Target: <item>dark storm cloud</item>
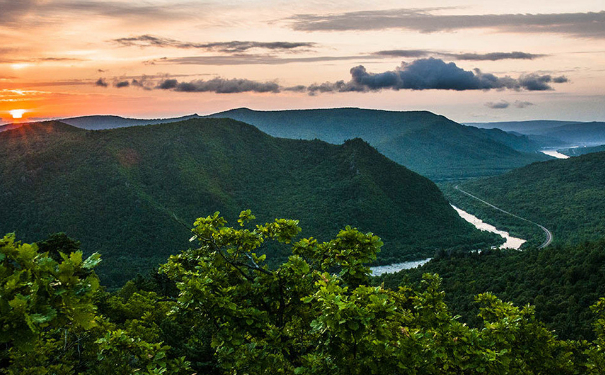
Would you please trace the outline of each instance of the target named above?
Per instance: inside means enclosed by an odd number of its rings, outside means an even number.
[[[499,102],[489,102],[485,103],[485,107],[486,106],[493,109],[505,109],[509,107],[510,105],[510,103],[506,101],[503,100]]]
[[[553,78],[553,82],[556,83],[565,83],[569,81],[567,77],[563,76],[561,76]]]
[[[378,73],[369,73],[363,65],[355,66],[350,70],[351,78],[349,82],[340,81],[333,83],[326,83],[319,85],[308,86],[309,93],[313,94],[325,92],[350,92],[355,91],[360,92],[379,91],[384,89],[401,90],[430,90],[428,89],[461,91],[468,90],[481,90],[506,89],[536,91],[551,90],[549,83],[554,82],[550,75],[529,74],[523,75],[517,79],[508,76],[498,77],[489,73],[484,73],[477,69],[473,71],[467,71],[457,66],[453,63],[447,63],[440,59],[431,58],[417,60],[409,64],[403,64],[395,70]]]
[[[395,9],[391,10],[352,12],[322,15],[316,14],[302,14],[296,15],[289,19],[292,23],[292,28],[301,31],[332,31],[402,29],[417,31],[427,33],[443,31],[450,31],[463,29],[488,28],[503,32],[528,33],[551,33],[564,34],[575,37],[600,39],[605,37],[605,12],[542,14],[497,14],[475,15],[436,15],[431,13],[434,9]]]
[[[290,50],[313,47],[316,43],[304,42],[265,42],[243,41],[218,42],[212,43],[196,43],[184,42],[172,39],[158,37],[150,35],[140,35],[142,36],[114,39],[113,41],[124,46],[155,47],[168,47],[186,49],[203,49],[213,51],[217,51],[229,53],[241,53],[255,48],[273,50]]]
[[[108,87],[108,83],[106,82],[104,78],[99,78],[95,83],[96,86],[104,87]]]
[[[267,93],[276,93],[280,92],[280,86],[274,82],[259,82],[246,79],[229,79],[216,78],[208,80],[196,80],[188,82],[179,82],[175,79],[166,79],[159,84],[156,88],[166,90],[171,89],[180,92],[211,92],[224,94],[248,92]]]

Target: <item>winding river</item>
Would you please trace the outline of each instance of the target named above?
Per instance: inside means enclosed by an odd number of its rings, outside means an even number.
[[[509,248],[518,250],[526,240],[513,237],[507,232],[500,230],[493,226],[484,222],[480,219],[452,205],[452,206],[463,219],[472,224],[478,229],[496,233],[505,239],[505,243],[499,247],[500,249]],[[407,269],[415,268],[424,264],[431,260],[433,258],[427,258],[422,260],[372,267],[370,269],[373,276],[379,276],[386,273],[392,273]]]

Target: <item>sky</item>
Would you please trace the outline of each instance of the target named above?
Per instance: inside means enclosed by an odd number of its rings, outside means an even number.
[[[589,121],[605,121],[605,5],[602,0],[529,1],[453,0],[396,1],[234,0],[210,1],[153,0],[139,1],[121,0],[0,0],[0,117],[4,123],[22,115],[23,120],[103,114],[143,118],[175,117],[194,113],[208,114],[239,107],[261,110],[354,107],[403,111],[427,110],[463,123],[543,119]]]

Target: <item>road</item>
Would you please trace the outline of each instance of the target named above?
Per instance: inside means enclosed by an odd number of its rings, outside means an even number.
[[[482,199],[477,197],[472,194],[461,189],[456,184],[455,189],[466,195],[487,205],[506,214],[516,218],[527,222],[537,226],[545,232],[546,238],[544,242],[537,248],[541,249],[544,248],[551,244],[553,237],[552,233],[545,227],[528,219],[519,216],[504,210]]]

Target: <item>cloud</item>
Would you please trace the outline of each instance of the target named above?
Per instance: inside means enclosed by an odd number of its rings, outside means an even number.
[[[269,55],[253,54],[243,54],[200,56],[188,56],[172,58],[165,57],[144,62],[149,65],[162,64],[197,65],[277,65],[297,63],[311,63],[341,61],[355,60],[360,62],[395,57],[414,58],[418,58],[430,56],[441,56],[452,59],[459,60],[474,60],[478,61],[487,60],[493,61],[507,59],[534,59],[545,55],[532,54],[523,52],[499,52],[480,54],[462,53],[458,54],[426,50],[383,50],[367,55],[323,56],[305,57],[281,57]]]
[[[9,21],[15,18],[19,18],[25,15],[31,11],[37,5],[38,1],[36,0],[21,0],[17,1],[13,0],[0,0],[0,9],[2,9],[2,15],[3,23],[5,20]]]
[[[179,92],[211,92],[224,94],[229,93],[255,92],[260,93],[305,92],[311,95],[341,92],[374,92],[388,89],[393,90],[453,90],[457,91],[472,90],[501,90],[505,89],[535,91],[552,90],[551,84],[567,82],[567,78],[563,76],[554,78],[549,75],[543,75],[535,73],[522,75],[516,79],[509,76],[499,77],[493,74],[481,72],[478,68],[472,71],[464,70],[452,62],[447,62],[432,57],[427,59],[419,59],[409,63],[403,63],[394,70],[376,73],[370,72],[361,64],[350,69],[351,78],[347,81],[343,80],[332,82],[316,83],[306,86],[300,85],[289,87],[282,87],[275,81],[260,82],[245,78],[237,79],[214,78],[206,80],[200,79],[181,81],[176,77],[185,77],[189,75],[170,76],[164,75],[133,77],[113,77],[113,85],[118,88],[131,86],[148,90],[169,90]],[[107,87],[106,79],[100,78],[95,85]]]
[[[374,60],[384,58],[383,56],[374,55],[362,56],[358,55],[354,56],[327,56],[307,57],[283,58],[274,56],[260,55],[255,55],[236,54],[227,56],[223,55],[205,56],[190,56],[174,58],[162,58],[145,62],[150,65],[161,64],[198,65],[276,65],[296,63],[310,63],[355,60],[359,61],[368,60]]]
[[[119,82],[114,83],[114,86],[117,88],[122,88],[131,86],[129,81],[121,81]]]
[[[484,104],[486,106],[493,109],[505,109],[509,107],[510,105],[510,103],[506,101],[502,100],[498,102],[488,102]]]
[[[223,94],[249,92],[266,93],[276,93],[280,92],[280,86],[274,82],[259,82],[246,79],[231,79],[215,78],[210,80],[196,80],[188,82],[179,82],[175,79],[167,79],[161,82],[157,87],[159,89],[168,90],[172,90],[180,92],[211,92]]]
[[[515,59],[532,60],[536,58],[544,57],[546,55],[538,54],[534,54],[515,51],[517,52],[497,52],[481,54],[472,53],[450,54],[446,54],[444,55],[458,60],[481,61],[494,61],[510,59]]]
[[[187,18],[199,18],[202,13],[199,5],[193,5],[189,3],[170,2],[163,5],[155,4],[150,2],[89,0],[85,1],[77,0],[0,0],[0,9],[2,9],[2,26],[22,29],[26,25],[38,25],[42,23],[55,22],[56,16],[64,16],[68,15],[73,18],[86,16],[97,17],[105,17],[117,19],[127,22],[150,22],[171,20],[180,21]]]
[[[402,29],[427,33],[467,29],[486,28],[502,32],[527,33],[548,33],[563,34],[580,38],[600,39],[605,38],[605,12],[534,14],[495,14],[473,15],[453,15],[433,14],[434,9],[393,9],[389,10],[351,12],[324,15],[314,14],[299,14],[290,18],[292,29],[300,31],[340,31],[363,30]]]
[[[430,89],[463,91],[468,90],[479,90],[506,89],[536,91],[553,90],[549,83],[554,82],[550,75],[528,74],[515,79],[509,76],[499,77],[489,73],[484,73],[477,69],[473,71],[467,71],[457,66],[453,62],[447,63],[440,59],[430,58],[416,60],[408,64],[404,63],[395,70],[378,73],[369,73],[363,65],[355,66],[350,70],[351,78],[349,82],[340,81],[333,83],[326,83],[319,85],[312,85],[308,87],[309,94],[314,94],[324,92],[350,92],[355,91],[359,92],[378,91],[385,89],[400,90],[406,89],[411,90],[426,90]]]
[[[514,106],[518,108],[525,108],[529,106],[533,106],[535,104],[527,101],[518,101],[518,100],[514,102]]]
[[[228,53],[240,53],[245,52],[251,49],[288,50],[290,51],[296,49],[313,47],[317,44],[309,42],[265,42],[243,41],[218,42],[210,43],[198,43],[184,42],[172,39],[158,37],[150,35],[142,35],[140,36],[114,39],[113,42],[126,46],[153,47],[189,49],[203,49],[212,51],[216,51]]]
[[[96,86],[104,87],[108,87],[108,83],[106,82],[104,78],[99,78],[95,83]]]
[[[453,53],[425,50],[384,50],[373,53],[373,55],[388,57],[399,57],[414,58],[431,56],[440,56],[457,60],[480,61],[493,61],[509,59],[519,59],[532,60],[539,57],[543,57],[546,55],[528,53],[515,51],[516,52],[494,52],[481,54],[473,53]]]
[[[552,87],[548,84],[552,82],[557,83],[562,83],[569,82],[565,76],[558,77],[554,79],[549,75],[528,74],[526,75],[522,75],[518,80],[521,87],[527,90],[532,91],[539,91],[552,90]]]
[[[414,58],[425,57],[429,55],[435,54],[436,53],[426,50],[385,50],[379,51],[374,53],[374,55],[389,57],[397,57]]]

